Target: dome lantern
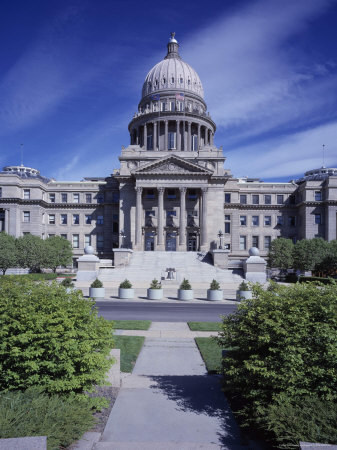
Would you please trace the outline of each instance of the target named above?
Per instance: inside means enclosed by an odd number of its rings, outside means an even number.
[[[179,45],[176,39],[175,38],[175,32],[171,32],[171,36],[167,46],[168,51],[166,56],[164,59],[174,58],[181,59],[179,53],[178,54]]]

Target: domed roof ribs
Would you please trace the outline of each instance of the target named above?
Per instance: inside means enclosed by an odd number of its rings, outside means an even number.
[[[168,51],[166,57],[163,59],[168,59],[172,58],[181,59],[181,58],[178,51],[179,47],[179,45],[175,38],[175,34],[173,31],[171,34],[170,40],[167,45],[167,47]]]

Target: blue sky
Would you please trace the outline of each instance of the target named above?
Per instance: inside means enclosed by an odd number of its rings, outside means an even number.
[[[265,180],[287,181],[302,175],[304,171],[323,166],[322,144],[325,144],[325,166],[337,167],[337,0],[213,0],[203,1],[193,0],[162,2],[155,1],[71,0],[2,0],[0,19],[0,166],[20,163],[20,148],[23,143],[24,164],[39,169],[43,175],[62,180],[78,180],[86,176],[106,176],[119,166],[118,156],[122,145],[127,146],[129,142],[127,126],[137,108],[144,79],[150,68],[164,57],[170,32],[175,30],[182,58],[197,71],[202,81],[209,112],[217,125],[215,144],[224,148],[225,165],[236,176],[260,177]]]

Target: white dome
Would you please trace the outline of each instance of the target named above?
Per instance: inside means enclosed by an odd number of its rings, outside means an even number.
[[[146,77],[143,85],[142,96],[143,97],[150,94],[160,93],[162,91],[175,90],[187,93],[189,92],[198,95],[203,99],[204,96],[202,84],[197,73],[190,65],[178,58],[175,57],[166,59],[156,64],[149,72]]]

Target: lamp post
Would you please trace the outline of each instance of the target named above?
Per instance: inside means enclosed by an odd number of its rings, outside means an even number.
[[[219,249],[222,249],[223,248],[222,244],[222,240],[223,234],[222,230],[220,229],[218,233],[219,240],[220,242]]]

